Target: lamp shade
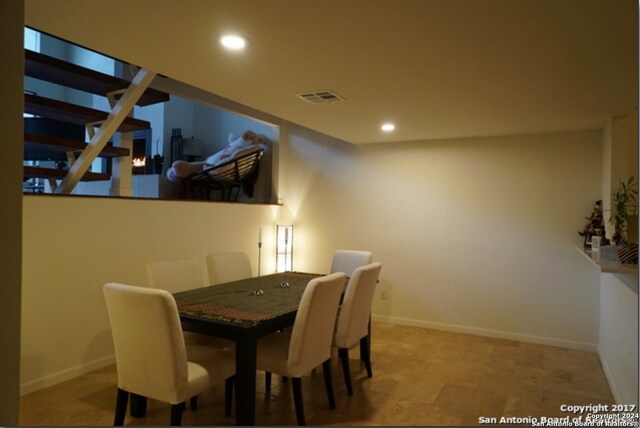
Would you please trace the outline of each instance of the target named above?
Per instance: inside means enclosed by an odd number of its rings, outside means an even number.
[[[276,272],[284,272],[292,270],[293,252],[293,225],[277,225],[276,230]]]

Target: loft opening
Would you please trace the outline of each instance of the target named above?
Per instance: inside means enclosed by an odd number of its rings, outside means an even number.
[[[94,159],[82,153],[89,143],[96,140],[100,123],[108,114],[139,70],[134,66],[30,28],[25,28],[25,131],[23,192],[38,193],[171,199],[195,199],[237,201],[253,203],[275,203],[277,197],[272,180],[274,144],[278,143],[279,128],[275,125],[220,108],[207,100],[207,93],[201,90],[197,101],[156,87],[159,80],[163,88],[179,87],[181,83],[164,76],[157,76],[137,102],[117,132],[110,136]],[[251,160],[244,150],[249,143],[259,144],[259,155],[249,168],[245,164]],[[85,174],[76,174],[77,182],[68,190],[69,175],[86,168]],[[192,174],[184,175],[185,165]]]

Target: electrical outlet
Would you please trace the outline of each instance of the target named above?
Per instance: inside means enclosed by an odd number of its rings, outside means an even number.
[[[380,299],[382,300],[386,300],[387,298],[387,290],[382,290],[380,294]]]

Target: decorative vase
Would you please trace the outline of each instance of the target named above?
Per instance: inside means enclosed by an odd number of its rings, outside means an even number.
[[[163,157],[156,155],[153,158],[153,169],[154,169],[153,173],[156,174],[162,174],[163,162]]]

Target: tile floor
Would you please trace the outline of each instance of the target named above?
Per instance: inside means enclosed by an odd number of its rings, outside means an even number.
[[[560,409],[560,404],[612,404],[613,399],[596,353],[469,335],[374,322],[372,353],[374,377],[369,380],[359,360],[357,349],[351,351],[351,363],[354,380],[354,397],[347,396],[337,358],[333,366],[334,386],[336,390],[337,409],[329,410],[320,369],[302,380],[307,425],[478,425],[479,417],[567,416]],[[21,400],[21,425],[42,426],[112,425],[116,383],[115,365],[25,396]],[[259,373],[256,403],[256,421],[258,425],[295,425],[295,416],[289,383],[282,384],[275,375],[271,395],[264,394],[263,376]],[[236,419],[223,416],[223,388],[219,387],[201,396],[198,411],[185,410],[182,425],[233,425]],[[147,416],[137,419],[127,416],[126,425],[167,425],[169,420],[169,405],[149,400]]]

